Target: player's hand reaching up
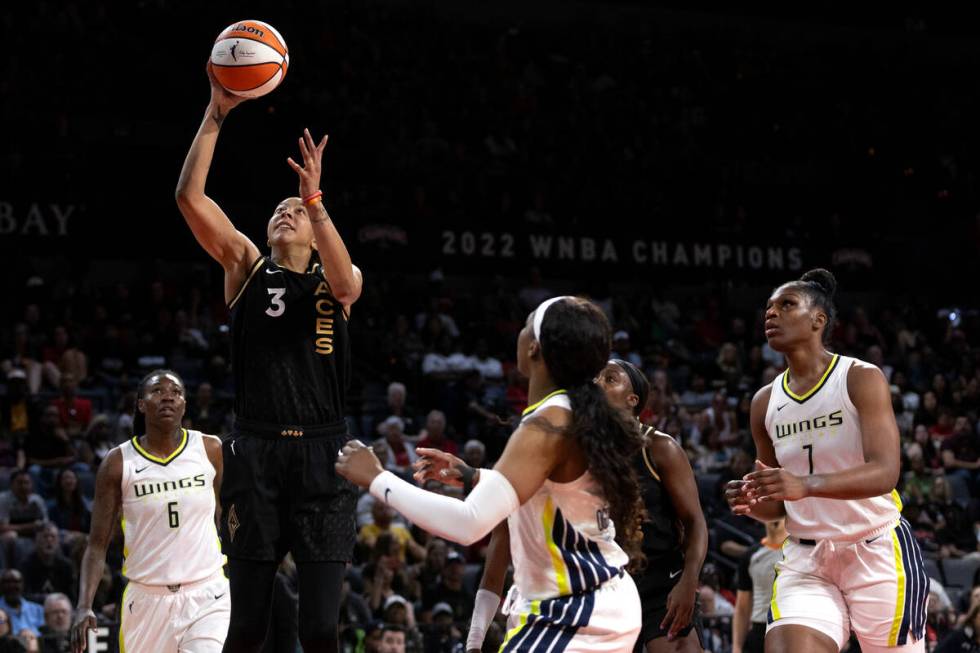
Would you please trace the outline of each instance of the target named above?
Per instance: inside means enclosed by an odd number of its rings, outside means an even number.
[[[315,143],[309,129],[304,129],[303,136],[298,139],[299,147],[303,160],[302,167],[290,157],[286,161],[299,177],[299,192],[301,198],[308,198],[319,190],[322,167],[322,156],[329,137],[325,134],[319,143]]]
[[[349,481],[365,489],[369,488],[373,480],[385,470],[371,448],[366,446],[358,440],[351,440],[340,450],[335,466],[335,470]]]
[[[772,468],[757,460],[756,465],[756,470],[746,475],[745,495],[749,501],[750,505],[760,502],[777,501],[796,501],[807,497],[809,493],[806,483],[803,479],[780,467]]]
[[[211,104],[217,109],[222,120],[227,113],[236,106],[249,98],[238,96],[227,91],[218,81],[213,72],[211,61],[209,61],[206,68],[211,88]]]

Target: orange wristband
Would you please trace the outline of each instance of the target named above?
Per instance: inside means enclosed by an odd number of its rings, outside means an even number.
[[[323,194],[321,190],[317,190],[312,194],[302,200],[304,205],[310,205],[318,201],[322,201],[321,199]]]

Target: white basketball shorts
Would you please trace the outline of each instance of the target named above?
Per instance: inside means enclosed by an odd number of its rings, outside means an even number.
[[[777,573],[768,618],[768,631],[783,625],[794,624],[810,627],[831,636],[841,649],[853,631],[862,645],[871,648],[898,648],[915,645],[901,650],[915,650],[923,645],[929,583],[923,567],[921,551],[907,522],[902,518],[896,525],[887,527],[856,542],[840,542],[825,540],[814,543],[803,540],[787,539],[783,548],[783,560],[775,565]]]
[[[125,589],[120,608],[119,653],[221,653],[229,626],[231,605],[228,579],[220,571],[208,579],[180,586],[173,591],[167,586],[153,586],[130,582]]]

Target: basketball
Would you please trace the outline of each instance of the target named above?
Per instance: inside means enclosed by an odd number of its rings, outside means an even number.
[[[247,98],[261,97],[275,89],[285,77],[289,61],[288,49],[280,33],[269,24],[255,20],[245,20],[234,23],[222,31],[215,41],[210,58],[214,74],[220,84],[230,93]]]

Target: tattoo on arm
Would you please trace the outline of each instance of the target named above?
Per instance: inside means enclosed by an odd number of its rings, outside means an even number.
[[[318,224],[324,222],[330,218],[322,201],[322,200],[315,203],[316,208],[314,212],[315,216],[310,215],[310,222],[313,224]]]

